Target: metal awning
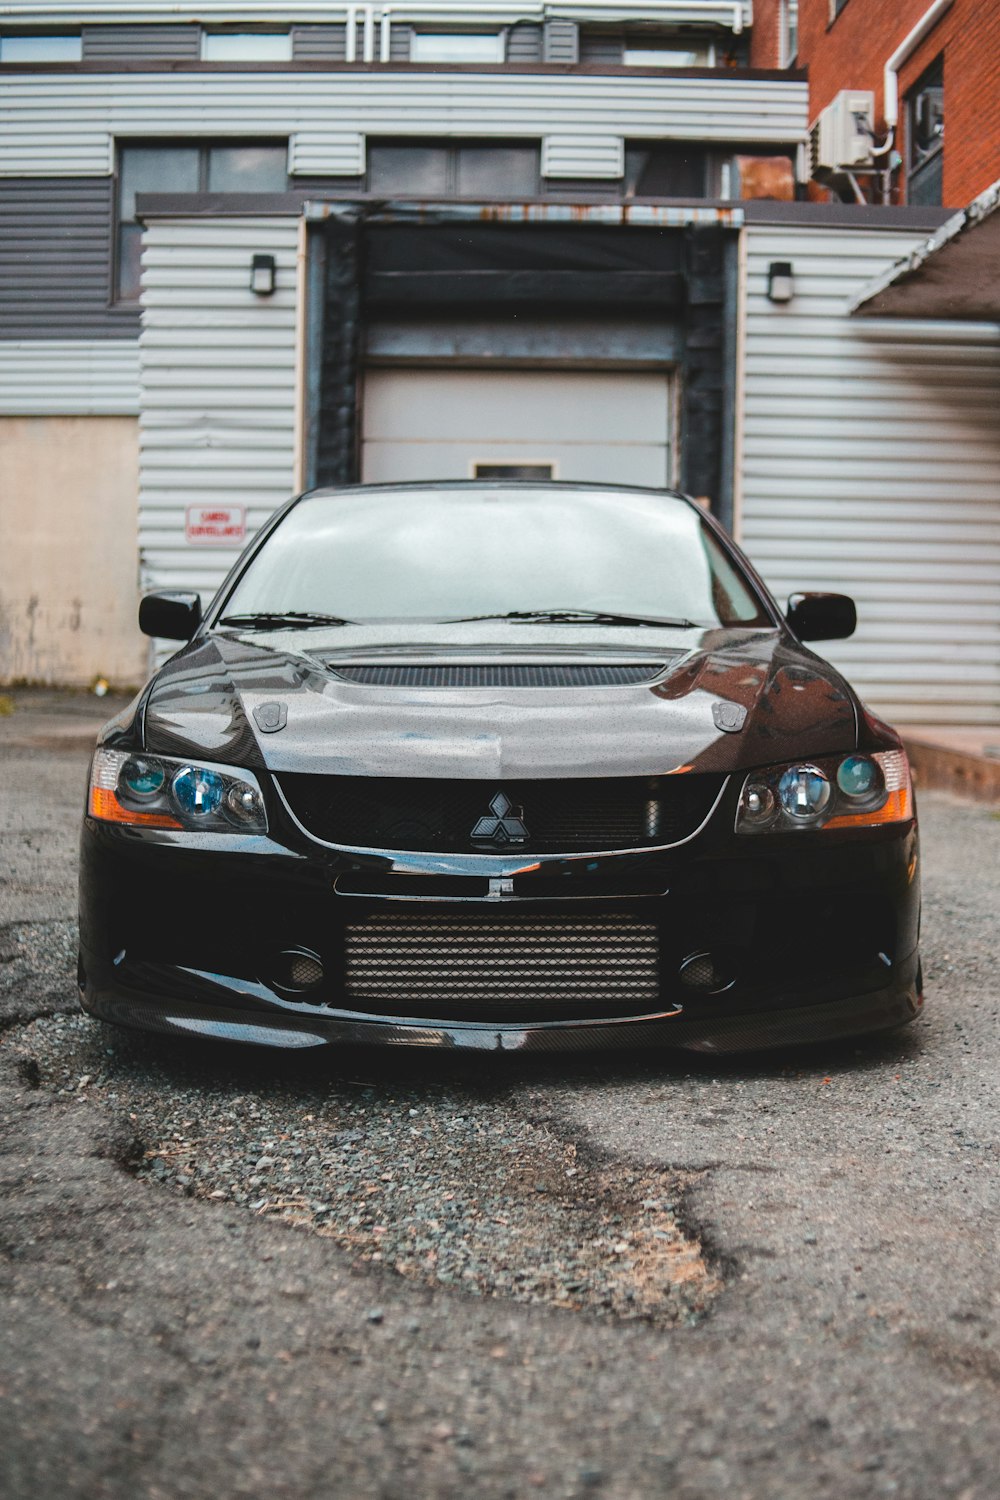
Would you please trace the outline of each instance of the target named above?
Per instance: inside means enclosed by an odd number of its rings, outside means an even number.
[[[927,241],[865,286],[851,305],[850,311],[861,316],[940,319],[1000,323],[1000,180],[977,197],[971,204],[948,219]]]

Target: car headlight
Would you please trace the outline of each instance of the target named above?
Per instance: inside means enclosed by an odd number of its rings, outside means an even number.
[[[907,821],[913,817],[913,799],[909,765],[904,749],[870,753],[858,753],[766,767],[748,774],[742,791],[736,822],[737,833],[786,832],[797,829],[833,829],[870,826]]]
[[[264,800],[257,780],[249,772],[142,753],[98,748],[92,764],[88,804],[89,816],[108,822],[180,830],[260,834],[268,832]]]

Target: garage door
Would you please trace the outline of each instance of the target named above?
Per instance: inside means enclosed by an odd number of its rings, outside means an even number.
[[[671,483],[670,420],[670,382],[667,373],[378,369],[367,372],[364,388],[362,478],[368,482],[438,479],[525,477],[661,486]]]

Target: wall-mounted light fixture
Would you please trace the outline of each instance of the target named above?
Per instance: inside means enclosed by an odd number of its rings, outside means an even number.
[[[255,295],[263,297],[273,295],[276,285],[276,261],[274,256],[270,254],[254,254],[252,257],[250,279],[250,289]]]
[[[790,261],[778,261],[769,263],[768,273],[767,296],[773,303],[782,304],[790,303],[795,293],[793,266]]]

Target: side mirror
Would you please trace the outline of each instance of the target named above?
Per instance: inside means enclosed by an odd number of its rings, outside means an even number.
[[[850,597],[840,594],[821,592],[795,593],[789,597],[786,619],[793,632],[803,641],[817,641],[847,638],[855,632],[857,621],[856,605]]]
[[[201,602],[199,594],[184,592],[160,592],[146,595],[141,599],[139,609],[139,628],[147,636],[184,641],[190,641],[201,622]]]

